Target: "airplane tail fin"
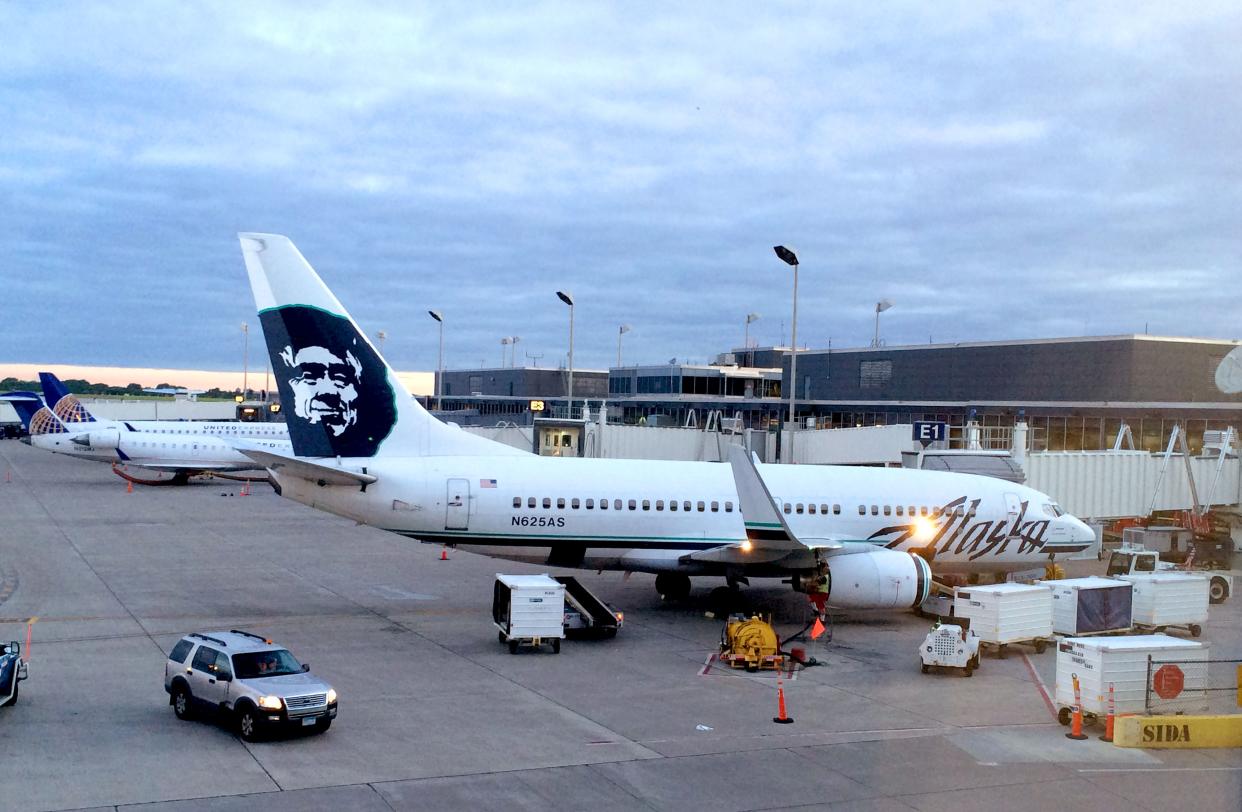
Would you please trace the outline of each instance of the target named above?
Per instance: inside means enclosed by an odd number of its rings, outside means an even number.
[[[14,391],[0,395],[0,400],[7,402],[14,408],[24,429],[30,432],[32,421],[37,412],[43,408],[43,402],[36,393],[24,391]]]
[[[523,454],[517,449],[480,438],[436,420],[415,401],[361,329],[290,240],[279,234],[243,233],[238,236],[286,418],[294,453],[298,457],[349,457]]]
[[[39,377],[45,400],[48,405],[60,420],[66,424],[96,422],[95,418],[53,373],[47,372],[40,372]]]

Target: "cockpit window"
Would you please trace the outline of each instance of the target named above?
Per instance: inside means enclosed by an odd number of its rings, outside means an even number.
[[[1048,515],[1054,518],[1058,518],[1064,515],[1065,511],[1056,503],[1045,503],[1043,506],[1043,511]]]

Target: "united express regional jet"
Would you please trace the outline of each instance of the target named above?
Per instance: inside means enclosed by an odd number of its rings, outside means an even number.
[[[250,232],[238,236],[289,427],[292,455],[242,445],[244,452],[267,467],[282,495],[319,509],[422,541],[453,545],[485,555],[552,566],[656,573],[656,589],[669,600],[687,596],[693,575],[724,577],[731,588],[751,577],[782,577],[800,591],[827,592],[830,606],[861,608],[915,607],[928,596],[932,573],[1002,572],[1040,567],[1092,545],[1094,533],[1041,492],[1001,480],[970,475],[903,469],[755,464],[744,452],[735,452],[730,464],[542,457],[480,438],[434,419],[412,399],[374,346],[288,238]]]
[[[242,435],[247,442],[272,451],[292,451],[284,429],[273,431],[273,424],[173,421],[120,421],[98,420],[51,375],[40,373],[45,396],[55,407],[45,407],[33,393],[21,392],[0,396],[11,402],[30,434],[30,444],[38,448],[79,458],[112,463],[114,472],[126,479],[141,484],[186,484],[190,476],[206,473],[225,474],[261,470],[262,466],[238,451],[229,440]],[[120,465],[174,474],[170,480],[140,479],[122,469]],[[70,416],[67,422],[60,414]]]

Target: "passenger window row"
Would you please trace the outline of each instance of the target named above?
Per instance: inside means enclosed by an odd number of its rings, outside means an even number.
[[[626,510],[658,511],[683,512],[721,512],[721,503],[717,501],[668,500],[630,499],[626,500],[601,498],[597,501],[593,498],[569,498],[555,498],[555,509],[588,510],[606,510],[611,509],[619,511]],[[534,497],[527,497],[525,503],[527,508],[534,509],[542,506],[543,510],[553,508],[554,499],[545,496],[541,500]],[[732,513],[735,507],[732,501],[723,501],[723,512]],[[513,508],[521,508],[523,504],[523,497],[515,496],[512,504]]]

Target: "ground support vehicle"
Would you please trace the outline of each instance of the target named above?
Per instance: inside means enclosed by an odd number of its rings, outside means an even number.
[[[28,664],[20,658],[21,648],[20,643],[13,641],[6,645],[0,645],[0,707],[16,705],[19,694],[19,683],[28,678]]]
[[[492,611],[500,642],[507,645],[511,654],[517,654],[520,646],[539,647],[548,642],[554,654],[559,654],[562,640],[565,636],[565,585],[546,575],[516,575],[496,574]]]
[[[1211,604],[1221,604],[1231,595],[1242,576],[1242,571],[1220,567],[1222,562],[1232,563],[1231,549],[1228,542],[1201,542],[1196,540],[1193,544],[1194,553],[1188,553],[1181,565],[1162,560],[1158,551],[1152,550],[1136,545],[1124,545],[1112,553],[1106,573],[1110,577],[1134,574],[1158,572],[1189,572],[1202,574],[1209,579],[1209,600]]]
[[[309,666],[298,662],[291,652],[267,639],[246,631],[232,630],[187,634],[174,646],[166,662],[164,684],[170,703],[179,719],[190,720],[200,713],[206,713],[233,723],[238,734],[246,741],[253,741],[278,730],[304,730],[323,732],[329,729],[337,715],[339,697],[331,685],[310,673]]]
[[[933,667],[952,668],[960,670],[967,677],[971,677],[980,663],[980,642],[978,636],[967,628],[968,621],[958,621],[952,623],[942,622],[936,623],[920,645],[921,670],[925,675]]]
[[[594,637],[613,638],[623,624],[624,618],[623,613],[614,611],[573,576],[554,576],[554,580],[564,586],[564,628],[567,636]]]

